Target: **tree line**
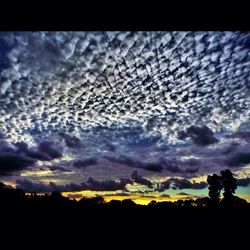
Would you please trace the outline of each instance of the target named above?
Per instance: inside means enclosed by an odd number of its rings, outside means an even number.
[[[220,175],[215,174],[207,176],[208,188],[208,197],[193,199],[178,200],[173,202],[169,201],[158,202],[153,199],[149,204],[144,206],[136,204],[133,200],[129,199],[119,200],[112,200],[106,203],[104,198],[100,196],[89,198],[84,197],[79,200],[71,199],[63,196],[60,192],[56,191],[40,195],[36,193],[26,193],[20,189],[9,188],[9,187],[0,182],[0,200],[1,208],[48,209],[73,209],[116,208],[136,208],[140,207],[157,208],[195,208],[193,207],[202,208],[245,208],[250,207],[250,205],[246,200],[242,199],[235,195],[235,191],[237,188],[236,180],[230,170],[227,169],[220,172]],[[223,192],[223,197],[221,196],[221,192]]]

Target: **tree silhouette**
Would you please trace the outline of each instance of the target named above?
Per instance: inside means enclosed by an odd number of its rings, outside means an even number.
[[[237,189],[236,178],[234,178],[232,172],[230,170],[226,169],[227,170],[221,171],[222,180],[224,191],[223,195],[225,199],[229,199],[232,198],[233,194],[234,194],[236,189]]]
[[[211,206],[230,207],[241,207],[246,205],[246,201],[238,197],[233,195],[234,194],[236,189],[237,189],[237,185],[236,178],[234,178],[232,172],[228,169],[220,171],[220,176],[213,174],[211,177],[210,174],[207,178],[207,181],[209,185],[209,190],[210,204]],[[223,198],[220,202],[220,193],[222,189],[223,191]]]
[[[236,188],[237,190],[236,178],[234,178],[232,173],[230,170],[226,169],[227,170],[221,171],[221,173],[222,183],[224,192],[223,194],[224,198],[222,201],[222,205],[227,206],[232,206],[235,199],[233,193],[234,195]]]
[[[211,201],[211,205],[214,206],[218,206],[220,201],[220,192],[222,188],[221,177],[215,174],[211,175],[213,176],[209,175],[207,178],[207,181],[209,185],[208,190],[209,188],[209,196]]]

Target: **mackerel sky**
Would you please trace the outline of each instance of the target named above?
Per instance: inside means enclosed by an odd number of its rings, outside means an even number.
[[[229,168],[238,180],[238,195],[249,200],[250,194],[250,111],[249,107],[250,95],[250,32],[0,32],[0,181],[28,191],[43,192],[60,191],[71,197],[89,196],[98,194],[103,195],[108,199],[122,197],[144,200],[161,199],[170,200],[179,197],[195,197],[207,195],[207,175]]]

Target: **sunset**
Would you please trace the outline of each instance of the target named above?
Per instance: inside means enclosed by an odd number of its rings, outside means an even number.
[[[140,205],[147,205],[154,202],[175,202],[179,200],[194,200],[212,197],[208,176],[218,175],[220,184],[218,197],[223,198],[224,181],[227,180],[222,171],[229,170],[237,187],[232,189],[235,196],[250,202],[250,67],[250,33],[234,31],[170,32],[108,32],[0,32],[0,182],[9,190],[22,190],[28,198],[31,195],[48,195],[56,191],[70,200],[79,201],[90,198],[102,197],[107,204],[113,200],[130,200]]]

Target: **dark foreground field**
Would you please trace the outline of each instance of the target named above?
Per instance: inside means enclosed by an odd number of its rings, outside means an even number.
[[[248,241],[250,220],[250,210],[249,206],[238,208],[225,208],[219,207],[215,208],[205,207],[178,207],[156,206],[113,206],[103,205],[79,207],[75,206],[70,207],[57,205],[53,206],[24,206],[23,204],[18,206],[6,207],[1,206],[1,229],[3,232],[1,239],[8,237],[9,242],[19,242],[19,237],[23,241],[25,246],[33,240],[39,245],[45,244],[45,249],[52,241],[57,250],[61,246],[67,249],[89,249],[88,244],[94,249],[102,247],[105,248],[126,249],[135,248],[142,249],[149,246],[154,249],[171,249],[173,244],[177,249],[181,248],[188,249],[195,246],[201,249],[215,249],[219,248],[224,249],[226,245],[233,246],[234,244],[234,249],[241,249],[240,245]]]
[[[196,206],[184,207],[168,206],[167,204],[149,205],[113,205],[107,203],[103,204],[86,206],[63,206],[56,204],[53,206],[19,204],[14,206],[1,206],[2,221],[12,219],[28,221],[34,221],[46,219],[57,220],[60,224],[67,221],[75,221],[87,223],[91,226],[92,223],[101,225],[103,224],[108,225],[113,223],[124,224],[130,223],[134,225],[138,223],[144,224],[153,223],[160,223],[166,226],[171,224],[171,227],[182,226],[186,223],[190,226],[195,223],[206,225],[210,224],[219,225],[225,224],[250,223],[250,206],[238,207],[194,207]]]
[[[78,201],[63,197],[60,192],[53,192],[49,194],[39,195],[35,193],[31,194],[27,194],[21,190],[6,188],[3,184],[0,190],[0,220],[1,225],[0,230],[5,234],[0,234],[2,240],[5,236],[13,237],[13,235],[25,235],[23,239],[32,235],[39,237],[43,237],[43,241],[51,237],[58,242],[63,243],[70,235],[76,242],[84,240],[94,237],[93,245],[107,242],[111,242],[115,239],[120,241],[121,246],[131,241],[131,239],[140,239],[144,243],[152,240],[155,244],[163,241],[165,245],[170,242],[183,243],[191,243],[197,239],[204,239],[204,244],[199,248],[205,248],[206,244],[219,240],[224,244],[225,242],[236,243],[244,242],[248,239],[250,220],[250,204],[246,201],[232,194],[226,196],[222,199],[218,199],[218,195],[214,196],[201,198],[194,200],[181,200],[174,202],[160,202],[152,201],[148,206],[139,205],[128,199],[121,201],[115,200],[107,202],[100,196],[89,198],[83,198]],[[172,239],[178,237],[177,242]],[[241,239],[236,241],[236,236]],[[54,238],[57,234],[60,238]],[[222,238],[223,233],[226,237]],[[239,249],[238,245],[235,249]]]

